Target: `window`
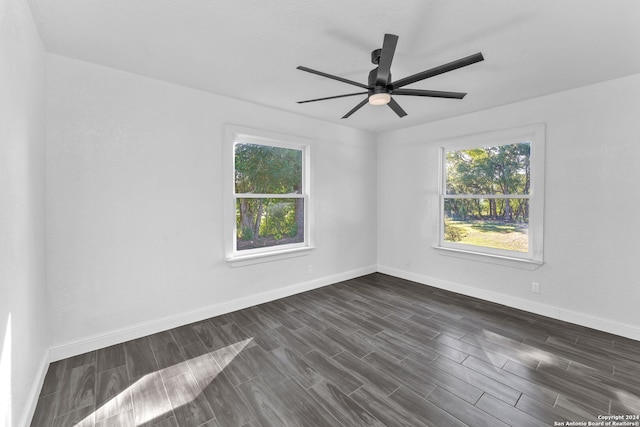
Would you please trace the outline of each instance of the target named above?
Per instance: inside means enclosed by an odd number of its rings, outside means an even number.
[[[226,182],[233,181],[230,186],[225,185],[225,189],[231,192],[231,197],[225,206],[226,216],[225,226],[234,231],[227,245],[227,260],[231,262],[237,261],[256,260],[262,261],[274,255],[291,255],[310,248],[309,235],[309,193],[308,164],[309,146],[293,137],[260,131],[231,127],[227,130],[229,148],[225,160],[232,164],[232,168],[225,168]]]
[[[441,154],[440,222],[439,248],[535,263],[542,263],[543,182],[544,178],[544,124],[459,138],[443,143]]]

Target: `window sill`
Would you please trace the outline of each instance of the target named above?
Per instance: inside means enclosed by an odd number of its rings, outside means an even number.
[[[261,263],[274,261],[296,257],[304,256],[308,255],[310,251],[315,248],[311,246],[287,249],[275,251],[259,253],[255,253],[246,255],[237,255],[226,258],[226,262],[232,267],[239,267]]]
[[[543,263],[543,261],[532,260],[485,253],[439,246],[433,246],[434,249],[441,251],[441,255],[454,257],[474,261],[494,264],[521,269],[532,270],[538,269]]]

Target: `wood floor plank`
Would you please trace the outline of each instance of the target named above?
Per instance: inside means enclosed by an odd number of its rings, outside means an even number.
[[[622,390],[616,397],[612,399],[611,404],[611,408],[610,412],[613,414],[636,414],[640,415],[640,395],[634,394],[629,393]]]
[[[599,413],[608,413],[610,398],[604,394],[605,390],[601,388],[594,388],[592,383],[588,382],[583,382],[583,378],[574,378],[570,384],[567,380],[570,376],[566,371],[558,370],[552,374],[531,369],[516,362],[510,361],[504,366],[504,370],[520,376],[536,383],[558,390],[560,394],[583,402],[593,408]]]
[[[322,352],[329,356],[333,356],[345,350],[342,347],[329,337],[326,335],[315,331],[306,327],[305,328],[301,328],[296,331],[299,337],[305,341],[310,346],[314,349]]]
[[[313,348],[307,344],[304,340],[300,339],[296,334],[289,329],[283,326],[280,326],[272,329],[272,333],[276,340],[280,342],[284,346],[294,351],[301,356],[313,350]]]
[[[400,354],[400,350],[404,351],[404,357],[408,356],[411,352],[415,352],[421,354],[425,357],[430,357],[434,359],[439,355],[431,350],[429,343],[430,339],[426,336],[420,340],[415,339],[405,334],[401,335],[394,334],[384,331],[375,335],[385,342],[389,346],[393,346]]]
[[[405,367],[432,383],[442,388],[459,397],[469,403],[475,404],[483,394],[486,388],[488,388],[487,384],[475,382],[476,386],[472,385],[472,381],[466,381],[455,376],[445,369],[441,369],[436,365],[419,363],[412,359],[408,358],[399,363]],[[517,401],[517,398],[512,400],[514,405]],[[455,365],[454,361],[450,363]]]
[[[271,317],[282,325],[292,330],[296,330],[306,325],[294,317],[290,316],[290,313],[282,310],[276,306],[278,302],[274,302],[264,305],[264,309],[268,312]]]
[[[250,372],[256,372],[271,388],[288,379],[283,371],[281,371],[279,365],[276,361],[276,357],[272,354],[264,350],[259,346],[255,346],[250,348],[246,348],[241,352],[237,358],[244,361]]]
[[[364,384],[349,372],[346,371],[331,359],[316,351],[312,351],[303,357],[314,370],[322,375],[326,379],[340,389],[344,393],[348,395],[363,385]]]
[[[297,320],[309,328],[315,331],[321,331],[326,328],[325,322],[315,317],[313,314],[299,310],[289,311],[288,314],[289,316]]]
[[[199,322],[191,326],[193,330],[201,341],[209,351],[213,351],[224,347],[227,345],[223,338],[222,338],[218,332],[218,328],[214,327],[212,323],[207,321],[208,322]]]
[[[297,419],[297,425],[302,426],[334,427],[339,423],[334,416],[321,405],[318,404],[299,384],[292,380],[288,380],[273,388],[274,392],[288,409]]]
[[[382,325],[384,330],[394,333],[399,334],[403,334],[411,330],[418,331],[419,327],[417,323],[409,321],[405,318],[401,317],[395,313],[389,314],[382,318],[380,318],[373,314],[368,314],[364,314],[368,318],[377,322]],[[438,332],[435,332],[433,335],[429,334],[429,339],[437,336]]]
[[[525,394],[524,393],[516,405],[516,408],[545,423],[548,425],[554,425],[554,422],[561,420],[580,421],[587,421],[577,414],[561,406],[555,406],[544,403]],[[593,421],[591,416],[589,420]]]
[[[86,353],[75,356],[68,358],[65,362],[67,370],[75,368],[81,366],[91,364],[96,364],[96,357],[97,351],[91,351]]]
[[[362,335],[359,333],[350,335],[334,327],[328,327],[319,334],[326,337],[339,347],[352,353],[357,357],[362,357],[374,350],[374,348],[370,347],[365,341],[359,338]]]
[[[251,409],[251,414],[263,427],[276,426],[296,426],[298,422],[296,418],[269,386],[261,378],[257,377],[250,380],[242,384],[237,388],[240,393]]]
[[[95,427],[95,416],[92,406],[85,406],[87,407],[80,408],[59,416],[54,419],[52,424],[48,424],[54,427],[66,427],[70,426],[77,427]]]
[[[226,427],[238,427],[243,426],[253,418],[249,409],[245,402],[224,372],[213,377],[203,379],[198,382],[203,391],[203,395],[207,400],[212,409],[215,416],[219,423]]]
[[[123,344],[118,344],[97,350],[97,371],[98,373],[118,367],[126,364],[126,361]]]
[[[167,395],[161,375],[157,372],[153,372],[133,381],[130,387],[134,409],[134,416],[136,425],[155,425],[168,419],[174,417],[173,410]],[[170,423],[170,420],[165,423]]]
[[[221,425],[220,425],[217,419],[213,419],[198,427],[226,427]],[[248,424],[244,425],[247,427],[252,427]],[[259,426],[259,424],[255,424],[255,426]]]
[[[183,374],[189,371],[189,367],[186,361],[183,353],[175,341],[160,345],[153,350],[162,378],[165,380],[177,375]]]
[[[446,357],[458,363],[462,363],[468,356],[468,354],[446,345],[436,340],[425,339],[421,334],[414,335],[412,330],[404,334],[404,336],[416,342],[420,343],[420,345],[425,350],[418,353],[424,355],[428,354],[433,360],[440,356]]]
[[[63,379],[66,368],[66,360],[62,360],[51,363],[48,368],[40,394],[40,397],[59,392],[63,382]]]
[[[384,329],[381,325],[369,320],[361,313],[355,313],[351,311],[347,311],[340,314],[339,316],[351,323],[355,327],[359,330],[363,332],[371,334],[375,334],[383,331]]]
[[[441,334],[446,334],[446,335],[455,339],[460,339],[469,332],[461,328],[453,326],[451,320],[440,320],[433,317],[428,318],[417,314],[410,317],[409,320],[436,331]]]
[[[230,323],[217,327],[215,327],[226,346],[238,344],[239,343],[244,343],[244,347],[250,347],[257,344],[249,334],[241,328],[234,323]]]
[[[36,427],[49,425],[55,418],[57,409],[59,392],[55,393],[51,393],[39,398],[36,407],[31,423],[31,426]]]
[[[424,399],[418,396],[405,387],[401,387],[390,395],[389,399],[417,418],[426,425],[431,425],[435,427],[443,426],[452,427],[463,427],[467,425],[444,410]]]
[[[579,399],[574,398],[560,394],[555,406],[557,407],[564,408],[580,416],[581,418],[589,420],[597,420],[598,415],[602,415],[603,412],[590,406],[588,402],[586,403]],[[607,405],[610,409],[610,402],[607,402]]]
[[[540,427],[549,427],[550,424],[541,421],[507,403],[488,394],[484,394],[476,404],[476,406],[499,419],[507,421],[510,425],[515,426]]]
[[[171,333],[179,346],[183,347],[189,344],[200,341],[197,335],[190,325],[184,325],[171,330]]]
[[[183,426],[178,426],[175,416],[171,416],[169,417],[157,420],[154,420],[148,423],[137,427],[181,427]]]
[[[408,368],[397,363],[388,357],[380,353],[374,352],[362,358],[376,369],[392,377],[410,389],[419,396],[424,398],[430,394],[436,389],[436,385],[428,380],[421,377]]]
[[[436,340],[457,350],[489,363],[494,366],[501,367],[510,359],[502,355],[488,351],[482,348],[467,343],[458,339],[456,339],[445,334],[436,337]]]
[[[382,352],[396,360],[399,361],[406,357],[408,352],[407,349],[391,345],[386,341],[382,339],[377,335],[370,335],[359,331],[357,331],[349,335],[360,342],[365,343],[366,347],[362,349],[366,351],[358,352],[365,355],[371,352]]]
[[[478,427],[507,427],[508,424],[472,405],[443,389],[438,387],[434,392],[430,394],[427,398],[431,403],[439,407],[463,422],[471,426]]]
[[[217,375],[216,369],[225,373],[234,386],[236,386],[258,376],[258,373],[253,366],[244,360],[240,355],[244,348],[241,344],[234,346],[228,346],[211,353],[210,355],[216,363],[218,367],[213,367],[205,360],[200,361],[203,363],[202,370],[192,367],[192,370],[198,381],[202,378],[206,378]],[[188,363],[192,363],[190,360]]]
[[[175,339],[170,331],[162,331],[157,333],[149,335],[144,338],[148,339],[150,345],[153,350],[155,350],[159,347],[164,346],[170,343],[176,343]]]
[[[214,418],[214,413],[195,379],[190,372],[183,374],[174,376],[164,381],[168,397],[173,409],[174,415],[179,426],[199,426]]]
[[[361,382],[379,390],[383,393],[389,395],[399,387],[399,383],[393,380],[382,372],[369,365],[349,352],[345,351],[333,357],[333,360],[339,364],[344,369],[352,374]]]
[[[122,365],[115,368],[99,373],[97,379],[95,411],[96,415],[96,422],[120,414],[131,411],[133,407],[131,392],[129,388],[129,381],[125,365]]]
[[[197,381],[217,375],[222,370],[221,364],[217,362],[214,356],[215,353],[209,353],[203,343],[199,342],[195,343],[192,343],[186,346],[182,347],[182,351],[185,356],[187,366]],[[227,367],[224,364],[222,366]]]
[[[276,339],[273,334],[271,330],[255,323],[252,323],[247,325],[242,326],[242,330],[251,338],[253,342],[268,351],[281,347],[281,342]]]
[[[285,348],[280,348],[272,351],[272,353],[280,362],[278,365],[281,372],[285,372],[289,377],[295,379],[303,388],[307,389],[318,383],[322,382],[325,379],[303,359],[294,352]]]
[[[324,311],[317,314],[316,316],[329,325],[345,333],[350,334],[354,332],[358,329],[356,325],[341,317],[334,313],[328,311]]]
[[[151,345],[149,338],[145,337],[130,341],[124,343],[124,347],[126,362],[129,378],[132,380],[153,372],[158,371],[158,366]]]
[[[60,392],[58,398],[58,405],[56,413],[58,417],[77,410],[88,407],[93,408],[95,404],[96,369],[94,364],[83,365],[66,370],[64,376]]]
[[[225,317],[228,317],[230,322],[235,324],[242,328],[244,326],[253,323],[253,321],[247,314],[247,310],[239,310],[226,314]]]
[[[418,427],[433,426],[433,424],[426,424],[413,415],[411,411],[389,399],[389,397],[374,390],[370,390],[365,387],[362,387],[349,396],[355,401],[355,402],[387,426]]]
[[[558,396],[558,392],[548,387],[541,385],[502,369],[489,364],[473,357],[469,357],[463,363],[463,365],[478,372],[483,375],[507,386],[537,399],[549,405],[553,406]]]
[[[478,372],[466,366],[458,364],[444,357],[441,357],[431,362],[432,366],[450,374],[469,384],[472,384],[479,389],[496,397],[510,405],[514,406],[520,397],[521,391],[517,390]],[[420,373],[421,366],[409,365],[414,367]],[[442,387],[455,394],[455,391],[444,386]],[[428,376],[429,371],[425,372]]]
[[[264,309],[263,305],[259,305],[257,306],[251,307],[245,310],[248,317],[252,318],[253,322],[254,323],[265,326],[266,328],[271,329],[282,326],[280,322],[277,319],[270,315],[268,311]]]
[[[96,422],[95,427],[137,427],[135,421],[133,410],[130,410],[119,414],[113,415],[113,416]]]
[[[536,348],[541,349],[560,356],[567,359],[599,370],[603,372],[612,373],[614,368],[614,366],[612,362],[603,357],[597,356],[589,352],[583,352],[571,347],[567,345],[562,345],[558,343],[553,344],[546,342],[540,342],[526,338],[523,342]]]
[[[323,382],[312,386],[308,391],[311,396],[324,407],[331,412],[334,417],[345,427],[349,426],[358,427],[385,427],[383,423],[365,410],[352,399],[329,382],[323,381]]]

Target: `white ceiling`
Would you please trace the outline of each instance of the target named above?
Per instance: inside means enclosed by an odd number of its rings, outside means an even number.
[[[603,81],[640,72],[640,0],[386,0],[29,0],[47,51],[194,88],[361,129],[377,132],[401,128]],[[296,70],[298,64],[365,83],[371,68],[370,51],[380,47],[385,33],[398,34],[399,40],[391,71],[395,80],[482,51],[485,61],[405,87],[412,88],[469,92],[466,98],[459,100],[399,96],[395,98],[409,114],[400,119],[388,107],[367,105],[346,120],[339,119],[365,96],[351,97],[305,104],[296,101],[361,91],[357,87]]]

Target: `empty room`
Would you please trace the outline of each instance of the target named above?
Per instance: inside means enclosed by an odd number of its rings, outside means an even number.
[[[640,1],[575,0],[524,2],[505,0],[309,1],[209,0],[0,0],[0,426],[49,427],[487,426],[640,426],[640,230],[634,219],[640,207],[640,24]]]

